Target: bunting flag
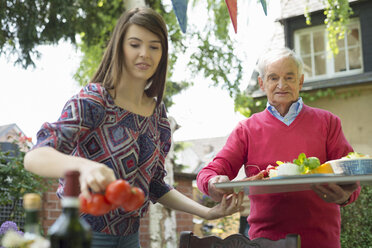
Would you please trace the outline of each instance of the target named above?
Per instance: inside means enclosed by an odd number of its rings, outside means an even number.
[[[187,23],[187,10],[188,0],[172,0],[173,9],[174,9],[176,16],[180,26],[183,33],[186,33]]]
[[[237,33],[237,0],[225,0],[226,4],[228,8],[229,13],[234,29],[235,33]]]
[[[266,16],[267,16],[267,7],[266,0],[260,0],[263,10]]]

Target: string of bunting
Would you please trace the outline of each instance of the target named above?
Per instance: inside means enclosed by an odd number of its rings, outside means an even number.
[[[172,0],[172,5],[182,32],[186,34],[187,26],[187,10],[188,0]],[[233,26],[235,33],[237,33],[237,0],[225,0]],[[266,0],[260,0],[265,15],[267,15],[267,5]]]
[[[187,25],[187,10],[188,0],[172,0],[173,9],[174,9],[178,22],[183,33],[186,33]]]

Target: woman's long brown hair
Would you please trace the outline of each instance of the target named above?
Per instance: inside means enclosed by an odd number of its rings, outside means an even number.
[[[117,23],[98,69],[91,80],[93,82],[102,84],[106,89],[115,89],[122,76],[125,61],[124,57],[123,44],[125,35],[130,25],[135,24],[145,28],[159,37],[162,45],[162,56],[157,69],[152,77],[148,79],[147,86],[145,92],[148,97],[156,97],[158,106],[161,103],[164,93],[168,61],[168,37],[166,25],[160,14],[149,8],[136,8],[122,14]],[[114,90],[115,94],[113,97],[116,98],[116,91]]]

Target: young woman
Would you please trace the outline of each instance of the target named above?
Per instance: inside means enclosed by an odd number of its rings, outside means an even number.
[[[91,82],[65,104],[60,118],[55,123],[44,123],[37,136],[37,143],[33,149],[26,154],[24,163],[27,170],[43,176],[61,178],[67,170],[80,170],[81,193],[89,199],[89,191],[102,192],[110,182],[120,178],[126,180],[133,186],[141,188],[145,194],[145,203],[137,211],[127,212],[121,207],[105,215],[98,217],[82,213],[83,218],[90,224],[93,230],[92,247],[139,247],[139,228],[140,218],[147,212],[150,201],[160,203],[167,207],[197,215],[206,219],[214,219],[237,212],[241,207],[243,194],[224,195],[222,203],[213,208],[204,207],[180,193],[164,182],[165,171],[164,161],[170,147],[171,133],[165,107],[162,101],[166,77],[168,53],[168,41],[166,25],[159,14],[148,8],[137,8],[124,13],[119,19],[100,65]],[[63,198],[63,179],[56,194]]]

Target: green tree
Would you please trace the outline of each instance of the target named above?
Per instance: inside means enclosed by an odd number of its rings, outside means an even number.
[[[35,59],[41,56],[37,49],[39,45],[57,44],[61,40],[68,41],[77,46],[82,54],[81,63],[75,75],[75,79],[82,85],[87,83],[97,67],[109,37],[118,18],[125,9],[124,0],[95,0],[91,1],[83,0],[8,0],[0,2],[0,18],[2,25],[0,36],[0,53],[5,55],[16,64],[26,68],[30,66],[35,66]],[[184,54],[188,48],[185,41],[192,40],[191,47],[197,46],[197,50],[191,57],[188,66],[191,72],[202,72],[207,78],[211,78],[214,84],[226,87],[232,97],[236,91],[242,72],[239,60],[233,55],[232,42],[226,34],[230,20],[225,2],[221,0],[216,1],[207,0],[210,24],[204,30],[190,29],[186,34],[182,34],[175,15],[171,5],[158,0],[146,0],[146,4],[160,13],[164,18],[168,26],[171,49],[169,60],[169,71],[166,97],[165,101],[167,106],[173,105],[171,97],[192,84],[189,81],[175,82],[171,80],[174,67],[180,55]],[[193,0],[192,5],[198,4],[199,0]]]

